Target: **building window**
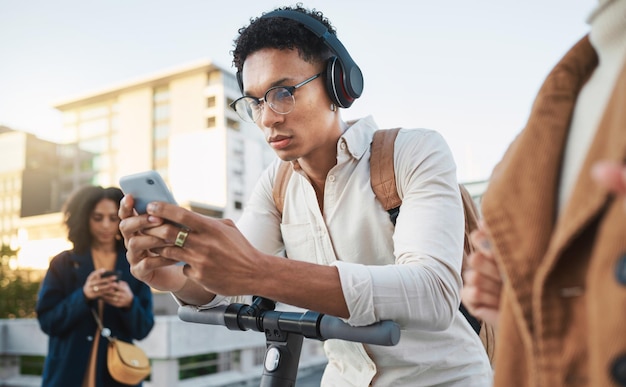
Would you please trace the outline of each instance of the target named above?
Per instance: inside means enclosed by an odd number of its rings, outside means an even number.
[[[230,119],[232,118],[227,118],[227,127],[239,131],[240,129],[240,122],[236,120]]]
[[[169,118],[170,114],[169,113],[169,105],[165,104],[159,104],[161,105],[156,105],[154,108],[154,121],[156,122],[163,121]]]
[[[153,114],[152,131],[153,141],[152,145],[153,155],[152,157],[153,169],[162,168],[167,165],[168,149],[168,140],[170,133],[170,92],[168,84],[154,88],[153,93]]]
[[[107,134],[109,130],[109,122],[108,117],[103,117],[103,118],[86,121],[81,122],[79,126],[79,133],[81,138],[93,137],[98,136],[102,136]]]
[[[170,129],[168,123],[161,122],[156,124],[155,123],[154,132],[154,136],[155,140],[167,139],[169,136]]]
[[[101,106],[90,107],[86,108],[80,112],[80,120],[90,120],[98,118],[107,117],[109,113],[109,108],[105,105]]]
[[[219,85],[222,81],[222,76],[221,71],[217,70],[215,70],[207,73],[207,84],[208,86],[215,85]]]
[[[167,144],[163,144],[163,145],[156,146],[154,149],[154,159],[157,160],[166,159],[168,155],[168,149]]]
[[[109,139],[105,137],[97,137],[79,142],[79,147],[83,150],[96,154],[101,154],[106,153],[109,149]]]
[[[216,125],[216,117],[214,116],[212,116],[207,118],[207,128],[214,128]]]
[[[154,103],[157,104],[164,103],[168,102],[170,98],[169,93],[169,89],[167,85],[165,86],[161,86],[154,89],[153,100]]]
[[[214,108],[216,105],[216,98],[215,96],[211,96],[207,98],[207,108]]]

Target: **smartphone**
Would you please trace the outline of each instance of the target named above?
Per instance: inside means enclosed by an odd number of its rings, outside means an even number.
[[[120,280],[122,275],[122,272],[119,270],[110,270],[112,271],[107,271],[101,274],[101,278],[106,278],[112,276],[116,276],[116,282]]]
[[[119,182],[123,193],[132,195],[134,199],[135,208],[138,214],[145,214],[147,205],[151,202],[159,201],[175,204],[177,203],[162,177],[156,170],[147,171],[121,177]]]
[[[147,205],[151,202],[159,201],[160,202],[167,202],[173,204],[177,204],[172,194],[168,188],[164,180],[158,172],[153,170],[146,171],[121,177],[119,182],[121,190],[126,194],[130,194],[133,196],[135,209],[139,215],[145,214]],[[176,265],[186,265],[182,261]],[[180,227],[185,227],[174,223]]]

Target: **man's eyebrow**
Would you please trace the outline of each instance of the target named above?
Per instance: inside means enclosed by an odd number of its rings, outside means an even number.
[[[270,86],[265,92],[270,88],[278,86],[286,86],[285,83],[290,79],[286,77],[277,80],[271,83]],[[249,96],[254,97],[253,95],[249,94],[250,93],[246,90],[245,89],[243,95],[245,96]],[[290,86],[292,85],[287,85]]]
[[[271,87],[280,86],[284,86],[285,82],[290,78],[282,78],[276,81],[271,84]]]

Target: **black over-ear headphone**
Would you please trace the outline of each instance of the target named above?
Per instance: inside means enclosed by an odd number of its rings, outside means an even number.
[[[312,32],[318,37],[323,39],[324,43],[328,46],[335,55],[328,60],[325,79],[327,91],[333,103],[342,108],[346,108],[350,107],[356,98],[361,96],[363,89],[363,74],[346,49],[336,36],[329,31],[325,25],[313,17],[297,11],[289,10],[278,10],[266,14],[261,17],[262,19],[280,17],[294,20],[300,23]],[[243,82],[240,72],[237,72],[237,78],[240,88],[243,93]]]

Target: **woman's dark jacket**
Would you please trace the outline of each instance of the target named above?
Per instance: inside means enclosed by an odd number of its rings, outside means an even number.
[[[39,293],[36,307],[37,317],[41,328],[49,337],[48,353],[45,362],[42,387],[55,386],[63,387],[72,386],[81,386],[90,357],[94,337],[97,327],[91,309],[97,310],[96,300],[89,301],[85,298],[82,288],[89,274],[95,270],[91,253],[77,254],[72,251],[64,251],[52,259]],[[127,251],[123,250],[118,251],[115,269],[122,272],[121,280],[127,282],[134,295],[132,305],[127,309],[104,305],[103,325],[111,330],[113,336],[124,341],[140,340],[146,337],[154,325],[152,294],[149,286],[130,275],[130,268],[125,256]],[[96,386],[126,386],[113,380],[107,371],[106,362],[106,352],[108,341],[102,337],[99,342],[96,376]]]

